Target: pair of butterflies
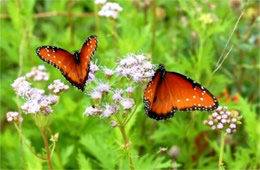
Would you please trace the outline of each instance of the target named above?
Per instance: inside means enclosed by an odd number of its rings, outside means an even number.
[[[145,106],[145,111],[147,115],[151,118],[158,120],[164,119],[168,119],[174,115],[176,111],[182,111],[203,110],[208,111],[215,110],[218,106],[218,102],[216,98],[205,88],[191,79],[185,76],[175,72],[167,72],[162,64],[160,65],[152,79],[148,84],[145,90],[143,99]],[[89,71],[90,63],[91,59],[95,52],[97,48],[98,41],[96,36],[92,34],[86,41],[83,45],[80,51],[73,54],[63,49],[57,47],[51,46],[43,46],[36,49],[37,55],[44,61],[54,66],[60,70],[64,76],[71,84],[84,91],[84,87],[87,80]]]

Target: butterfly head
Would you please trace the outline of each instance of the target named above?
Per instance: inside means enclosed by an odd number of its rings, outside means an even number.
[[[77,64],[81,63],[80,62],[80,53],[77,51],[75,51],[73,55]]]
[[[166,69],[165,71],[165,66],[163,64],[159,64],[159,68],[158,69],[161,73],[160,79],[163,79],[165,77]]]

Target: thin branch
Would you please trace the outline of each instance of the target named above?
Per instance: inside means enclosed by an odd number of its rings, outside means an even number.
[[[32,17],[36,18],[43,18],[57,16],[69,16],[68,12],[50,11],[52,12],[47,12],[37,13]],[[71,13],[71,16],[76,17],[93,17],[94,15],[94,13]],[[9,19],[11,18],[10,15],[6,14],[0,14],[0,19]]]

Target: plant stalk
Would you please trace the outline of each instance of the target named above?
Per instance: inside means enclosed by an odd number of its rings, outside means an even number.
[[[53,166],[51,160],[49,147],[48,140],[47,138],[45,129],[40,129],[42,134],[46,150],[46,154],[47,160],[50,170],[53,170]]]
[[[224,165],[222,161],[223,159],[224,149],[225,139],[226,133],[222,131],[221,134],[221,144],[219,158],[219,170],[221,170],[223,166]]]
[[[152,3],[153,20],[152,21],[152,40],[151,45],[152,59],[154,58],[155,44],[156,25],[156,0],[153,0]]]
[[[125,130],[125,126],[124,125],[120,125],[120,127],[119,125],[120,131],[122,135],[124,142],[125,147],[124,145],[124,147],[127,148],[129,144],[129,142],[127,138]],[[131,156],[128,155],[128,159],[129,165],[131,170],[134,170],[133,162]]]

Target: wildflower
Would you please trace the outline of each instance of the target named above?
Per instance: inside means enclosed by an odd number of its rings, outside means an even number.
[[[128,110],[132,108],[134,104],[134,100],[131,98],[122,98],[120,101],[120,103],[122,106],[124,110]]]
[[[44,80],[45,81],[49,80],[49,76],[48,73],[45,72],[46,69],[44,65],[39,65],[37,68],[35,67],[32,68],[31,72],[28,73],[24,76],[27,78],[33,78],[34,81],[40,81]]]
[[[110,69],[106,68],[103,69],[105,74],[108,78],[111,78],[114,73],[114,71]]]
[[[127,88],[126,91],[130,97],[131,96],[132,96],[134,90],[135,89],[131,86]]]
[[[107,104],[106,103],[105,108],[103,112],[103,116],[105,117],[109,117],[113,114],[115,114],[119,111],[119,107],[115,104]]]
[[[6,118],[8,122],[17,121],[18,122],[22,122],[23,120],[23,119],[19,114],[18,112],[17,112],[10,111],[6,113]]]
[[[156,153],[166,153],[168,149],[169,148],[161,147],[160,147],[158,152]]]
[[[94,101],[99,101],[102,97],[102,93],[100,91],[96,90],[94,90],[90,95],[92,99],[96,100]]]
[[[122,98],[122,96],[120,95],[122,95],[124,91],[121,89],[116,89],[114,92],[113,96],[112,97],[115,102],[119,102]]]
[[[59,133],[55,133],[54,135],[51,135],[51,137],[50,141],[55,142],[57,142],[59,137]]]
[[[180,148],[177,146],[172,146],[170,150],[169,151],[169,156],[170,156],[175,159],[180,155]]]
[[[123,10],[121,6],[119,4],[115,3],[107,2],[109,3],[106,3],[98,13],[99,16],[104,16],[104,17],[116,19],[118,17],[118,13],[122,11]]]
[[[50,84],[48,87],[49,90],[54,93],[57,94],[63,91],[65,91],[69,89],[69,86],[64,84],[65,83],[60,82],[62,81],[58,79],[59,80],[54,80],[53,84]]]
[[[102,92],[107,93],[110,91],[110,85],[106,83],[100,83],[96,89],[96,90],[101,92],[104,93]]]
[[[213,114],[208,117],[208,120],[204,120],[203,123],[211,127],[212,130],[218,129],[222,130],[223,129],[228,134],[236,132],[237,125],[242,123],[240,121],[242,118],[242,116],[239,116],[238,112],[234,110],[230,111],[227,110],[229,109],[225,106],[226,107],[219,106],[216,110],[216,111],[212,113]]]
[[[121,76],[132,79],[136,82],[140,82],[148,78],[151,78],[154,74],[153,66],[150,61],[145,60],[145,57],[142,55],[137,55],[132,54],[128,55],[120,61],[116,69],[116,73]]]
[[[110,122],[110,124],[114,129],[117,125],[117,122],[113,120]]]
[[[106,0],[95,0],[95,4],[98,5],[102,5],[106,3]]]
[[[88,106],[85,110],[84,114],[87,116],[94,116],[102,112],[102,108],[101,110],[98,106],[93,106],[95,105],[89,107]]]
[[[25,77],[19,77],[21,78],[17,78],[11,85],[18,96],[22,96],[20,97],[25,98],[28,94],[28,92],[31,87],[31,83],[30,83],[27,81],[26,81]]]
[[[85,82],[88,84],[95,80],[95,75],[93,73],[89,72],[88,76],[88,80]]]
[[[95,72],[99,70],[99,68],[95,63],[91,62],[90,63],[90,72],[94,74],[95,73],[97,73]]]

